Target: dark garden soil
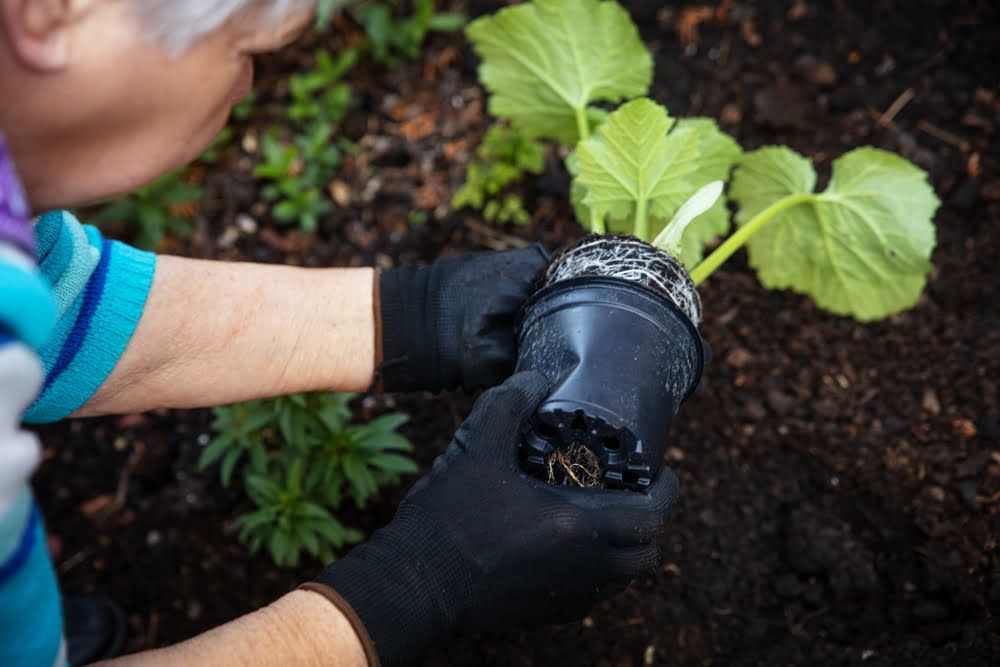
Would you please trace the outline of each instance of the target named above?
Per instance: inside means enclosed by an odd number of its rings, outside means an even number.
[[[662,546],[663,568],[573,625],[465,639],[432,655],[431,665],[900,664],[985,665],[1000,654],[1000,423],[1000,279],[1000,11],[991,0],[721,2],[701,8],[637,0],[629,4],[656,59],[655,97],[677,115],[709,115],[748,147],[785,142],[828,169],[831,159],[857,145],[870,144],[897,151],[928,170],[940,198],[936,268],[916,309],[869,326],[821,312],[805,297],[762,289],[741,257],[703,286],[704,332],[714,351],[702,395],[681,412],[667,460],[681,478],[682,495]],[[540,238],[553,249],[582,235],[565,203],[569,180],[554,156],[545,175],[522,190],[535,220],[526,228],[494,228],[465,212],[449,213],[448,201],[487,122],[472,53],[460,36],[434,36],[419,61],[384,69],[365,64],[350,75],[357,95],[342,132],[360,146],[330,188],[339,205],[312,239],[270,223],[249,174],[249,157],[267,115],[280,116],[281,76],[303,65],[321,41],[334,48],[358,38],[356,28],[345,23],[261,64],[262,119],[236,133],[243,148],[203,174],[209,189],[190,240],[168,240],[163,250],[203,257],[319,265],[386,265],[485,248],[503,248]],[[252,558],[233,533],[231,522],[246,506],[239,493],[221,490],[215,470],[200,474],[194,466],[209,431],[210,412],[169,412],[68,423],[41,429],[47,456],[36,482],[66,592],[107,591],[129,610],[132,650],[172,643],[269,602],[315,572],[319,563],[280,571],[263,554]],[[406,429],[425,469],[472,405],[469,396],[386,396],[358,400],[361,417],[399,406],[414,415]],[[388,520],[409,479],[379,502],[344,518],[369,531]],[[496,7],[483,1],[458,6],[473,14]],[[425,225],[409,224],[414,210],[428,213]]]

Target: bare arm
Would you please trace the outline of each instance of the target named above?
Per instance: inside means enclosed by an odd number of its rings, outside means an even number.
[[[312,269],[244,263],[230,263],[160,256],[143,315],[123,356],[99,390],[74,416],[137,412],[161,407],[186,408],[212,406],[255,398],[311,390],[362,391],[371,384],[375,360],[374,271],[370,269]]]
[[[174,646],[132,655],[99,664],[105,667],[155,667],[181,665],[192,667],[223,665],[242,665],[248,667],[268,665],[301,666],[364,667],[367,663],[361,642],[347,619],[328,601],[318,594],[307,591],[293,591],[269,606]]]

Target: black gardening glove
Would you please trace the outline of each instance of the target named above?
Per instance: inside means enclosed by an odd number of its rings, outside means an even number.
[[[428,648],[457,636],[511,626],[534,626],[570,621],[584,616],[595,602],[622,589],[631,578],[654,571],[658,561],[657,539],[674,504],[677,486],[676,476],[665,468],[646,493],[554,486],[527,476],[519,468],[516,455],[519,427],[546,395],[549,383],[541,374],[528,370],[482,396],[445,454],[435,461],[431,474],[417,482],[401,504],[393,521],[321,574],[308,588],[327,596],[351,619],[372,660],[376,653],[385,667],[417,664]]]
[[[548,265],[550,257],[540,244],[528,248],[499,252],[482,252],[438,261],[425,268],[402,267],[382,272],[379,277],[379,301],[381,348],[380,382],[384,391],[437,391],[461,387],[469,390],[495,386],[512,373],[516,362],[515,320],[519,309],[533,292],[536,280]]]

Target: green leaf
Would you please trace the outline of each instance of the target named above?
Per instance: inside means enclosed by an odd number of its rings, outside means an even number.
[[[240,530],[241,538],[244,534],[248,535],[259,529],[271,526],[274,521],[273,513],[268,512],[264,510],[257,511],[242,515],[237,519],[236,523]]]
[[[272,559],[276,565],[281,566],[285,564],[289,554],[290,542],[287,535],[283,532],[279,531],[275,531],[269,536],[267,546]]]
[[[320,544],[318,539],[316,533],[304,526],[300,526],[298,533],[299,539],[302,544],[309,553],[314,556],[319,556]]]
[[[341,523],[332,517],[327,521],[313,525],[314,530],[337,548],[341,547],[344,543],[348,541],[349,534]]]
[[[303,460],[300,458],[296,458],[292,463],[288,471],[286,488],[294,493],[299,494],[302,488]]]
[[[397,474],[411,474],[417,472],[418,469],[415,463],[409,458],[395,454],[379,454],[368,460],[370,464],[386,472]]]
[[[248,474],[245,478],[245,484],[248,494],[254,502],[260,506],[266,506],[272,503],[276,498],[280,490],[276,484],[265,475]]]
[[[461,29],[466,23],[466,19],[464,15],[456,13],[444,12],[433,14],[428,20],[427,25],[428,30],[447,32],[455,31]]]
[[[402,413],[390,413],[378,417],[370,422],[367,427],[373,431],[390,432],[394,431],[401,426],[409,421],[409,415]]]
[[[223,459],[221,467],[221,480],[223,487],[228,487],[230,483],[235,466],[242,454],[242,449],[233,449],[228,451]]]
[[[664,228],[655,239],[652,244],[674,257],[679,257],[682,252],[682,239],[688,227],[717,203],[722,194],[724,187],[723,180],[713,181],[697,190],[678,210],[671,221]]]
[[[732,168],[743,152],[740,146],[731,136],[719,130],[714,120],[707,118],[689,118],[678,120],[677,128],[693,128],[698,134],[698,149],[699,155],[696,171],[689,178],[693,187],[698,188],[717,180],[728,182]],[[705,213],[698,216],[687,228],[682,236],[680,260],[690,271],[702,258],[705,245],[716,238],[727,235],[730,229],[730,215],[724,195]]]
[[[227,431],[210,443],[200,455],[198,463],[198,468],[203,470],[215,462],[225,454],[231,442],[235,439],[237,435],[235,431]]]
[[[652,79],[653,62],[626,10],[616,3],[596,0],[536,0],[530,3],[507,8],[472,22],[465,31],[483,61],[479,69],[479,79],[490,92],[489,110],[493,115],[510,120],[515,127],[529,136],[552,138],[573,146],[590,124],[588,106],[598,100],[617,102],[646,94]]]
[[[789,288],[811,296],[821,308],[864,321],[882,318],[913,306],[923,289],[931,266],[929,259],[936,242],[932,218],[940,202],[927,182],[926,173],[897,155],[870,147],[855,149],[834,161],[829,187],[821,193],[812,193],[817,176],[809,160],[784,147],[767,147],[745,155],[734,173],[730,196],[740,205],[736,223],[744,226],[760,214],[775,216],[747,241],[750,262],[767,288]]]
[[[576,168],[580,171],[576,179],[586,191],[581,203],[612,230],[631,232],[646,241],[652,240],[650,217],[668,220],[694,190],[690,180],[697,170],[699,132],[689,126],[674,128],[675,122],[663,107],[650,100],[644,98],[627,103],[611,114],[596,136],[581,143],[577,149]]]

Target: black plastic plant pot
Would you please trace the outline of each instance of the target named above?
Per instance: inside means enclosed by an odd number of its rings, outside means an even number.
[[[519,454],[522,466],[528,473],[556,483],[569,483],[566,477],[598,476],[599,486],[642,490],[655,478],[664,454],[671,425],[680,406],[699,383],[704,363],[702,342],[697,327],[701,307],[691,279],[676,261],[650,245],[629,237],[589,237],[557,258],[548,272],[545,285],[528,301],[520,317],[518,370],[535,369],[553,380],[554,389],[525,426]],[[586,458],[600,465],[575,475],[569,466],[553,474],[553,457],[558,453],[582,448],[592,453]]]

